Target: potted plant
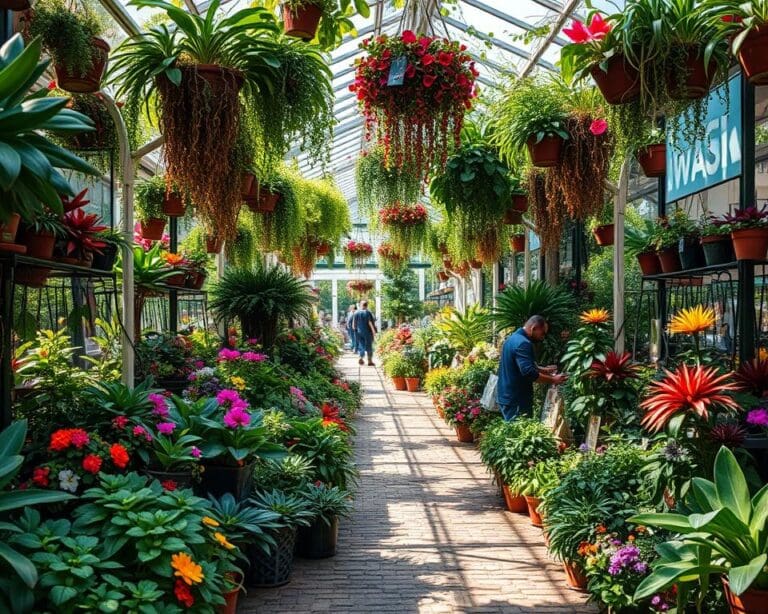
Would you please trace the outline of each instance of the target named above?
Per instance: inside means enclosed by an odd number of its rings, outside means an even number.
[[[268,530],[267,534],[274,544],[267,553],[258,548],[250,547],[247,552],[250,565],[246,573],[245,581],[247,586],[260,587],[276,587],[289,583],[292,570],[298,527],[310,525],[312,514],[309,501],[298,493],[292,494],[277,490],[267,492],[257,493],[251,501],[257,510],[272,512],[278,516],[271,521],[275,527]]]
[[[369,243],[351,240],[344,245],[344,258],[346,266],[350,269],[355,267],[360,268],[364,266],[367,261],[373,254],[373,248]]]
[[[438,402],[443,411],[445,421],[456,430],[457,440],[463,443],[470,443],[474,442],[474,436],[469,427],[474,420],[480,415],[483,410],[477,398],[464,388],[457,386],[451,386],[442,392],[439,397]]]
[[[463,49],[458,41],[426,36],[419,37],[412,31],[406,30],[393,38],[385,34],[376,38],[367,38],[361,45],[367,54],[356,63],[355,79],[350,88],[357,96],[364,117],[368,136],[377,136],[384,147],[384,160],[387,167],[410,167],[416,176],[424,178],[430,169],[442,169],[451,145],[458,145],[465,112],[469,109],[476,94],[475,81],[478,74],[470,55]],[[406,62],[401,85],[397,87],[387,87],[393,58],[404,57]],[[440,127],[451,125],[451,131]]]
[[[308,483],[300,493],[307,502],[313,518],[309,525],[298,527],[297,554],[303,557],[312,559],[325,558],[334,556],[337,550],[339,518],[348,518],[352,511],[351,500],[351,494],[347,491],[336,486],[330,487],[322,483]]]
[[[163,149],[167,175],[171,182],[184,187],[201,220],[207,228],[217,228],[224,239],[231,239],[235,235],[237,218],[241,205],[241,187],[242,169],[232,152],[238,137],[244,107],[240,98],[241,88],[248,94],[264,88],[271,91],[280,89],[275,73],[263,69],[278,27],[272,14],[264,8],[250,8],[219,17],[220,0],[214,0],[201,16],[165,2],[153,0],[136,0],[137,8],[150,7],[164,11],[170,23],[155,26],[124,41],[113,56],[110,80],[117,84],[117,97],[125,100],[127,110],[136,112],[150,100],[156,104],[161,132],[165,139]],[[218,103],[211,107],[210,98],[215,97]]]
[[[188,264],[186,287],[195,290],[200,290],[204,284],[207,277],[208,254],[204,253],[191,251],[185,251],[184,257]]]
[[[395,390],[400,391],[405,391],[407,387],[405,379],[405,374],[408,370],[408,366],[404,356],[401,352],[395,352],[384,358],[383,365],[384,374],[391,378]]]
[[[149,448],[140,450],[139,454],[143,455],[147,467],[144,472],[161,483],[171,480],[180,488],[192,488],[195,474],[199,467],[200,458],[203,452],[196,446],[202,439],[193,434],[186,428],[174,422],[172,415],[156,424],[154,430],[147,427],[152,436]]]
[[[63,239],[66,235],[66,228],[60,215],[46,208],[31,221],[22,225],[19,242],[27,247],[27,255],[31,257],[48,260],[52,259],[57,239]]]
[[[695,224],[682,209],[676,209],[670,216],[659,218],[654,233],[653,244],[658,253],[661,268],[663,273],[670,273],[682,270],[684,268],[695,268],[703,265],[703,255]]]
[[[356,185],[358,200],[362,207],[371,214],[381,207],[393,202],[417,202],[421,194],[423,183],[422,177],[416,174],[412,168],[408,166],[399,167],[386,165],[384,155],[384,146],[377,145],[368,150],[364,150],[358,158],[356,165]]]
[[[516,82],[509,92],[499,104],[497,122],[499,127],[494,138],[507,159],[511,158],[516,154],[521,155],[527,150],[533,165],[539,167],[553,167],[560,161],[564,141],[569,138],[565,123],[568,116],[565,102],[551,80],[528,78]]]
[[[108,227],[96,234],[97,240],[104,244],[99,253],[94,253],[92,268],[105,271],[112,271],[115,265],[120,249],[129,245],[121,231],[113,228]]]
[[[71,8],[62,0],[42,0],[35,4],[33,17],[29,26],[31,36],[41,38],[43,46],[53,60],[58,86],[66,91],[78,93],[93,93],[99,90],[110,50],[109,44],[98,36],[104,28],[97,13],[87,0],[78,2],[76,8]]]
[[[346,286],[348,292],[359,298],[362,298],[368,295],[373,289],[375,284],[370,280],[361,279],[357,280],[350,280]]]
[[[401,203],[393,203],[379,211],[378,218],[381,225],[389,234],[389,240],[393,247],[401,254],[411,254],[420,250],[425,240],[428,227],[428,212],[422,204],[408,205]]]
[[[154,176],[149,180],[136,184],[134,192],[134,208],[141,225],[141,234],[146,240],[161,241],[165,227],[166,220],[163,214],[163,206],[166,196],[166,187],[165,180],[160,176]]]
[[[309,41],[315,37],[323,12],[327,7],[333,10],[337,4],[336,0],[285,0],[282,4],[282,13],[286,35]]]
[[[189,268],[188,263],[183,255],[170,252],[163,252],[163,259],[167,267],[171,270],[171,274],[163,281],[167,286],[171,286],[179,288],[185,287]]]
[[[666,171],[666,135],[657,129],[652,129],[647,131],[637,145],[635,156],[643,171],[646,177],[653,178],[665,177]]]
[[[511,492],[508,484],[511,480],[517,467],[509,460],[506,450],[507,441],[511,438],[516,429],[515,423],[498,420],[487,428],[479,445],[480,454],[482,461],[494,475],[502,490],[506,506],[510,512],[519,513],[527,513],[527,506],[524,496],[517,492]]]
[[[702,218],[699,225],[701,241],[704,257],[705,265],[710,266],[732,263],[735,259],[732,240],[730,234],[730,227],[724,220],[715,218],[711,216]]]
[[[340,44],[344,34],[355,29],[351,18],[356,12],[366,19],[370,16],[370,7],[364,2],[349,0],[283,0],[281,4],[283,21],[286,35],[299,38],[308,41],[315,39],[321,48],[327,50],[333,49]]]
[[[194,371],[193,364],[192,346],[186,336],[169,333],[163,334],[149,331],[142,340],[138,338],[135,345],[136,357],[136,384],[151,376],[156,387],[176,395],[181,395],[183,390],[190,384],[188,377]],[[155,411],[153,415],[165,415],[165,406],[154,396]],[[191,410],[176,403],[180,414],[183,407],[187,412]],[[162,269],[167,273],[167,269]]]
[[[105,245],[99,238],[99,233],[103,231],[108,227],[100,223],[102,219],[96,214],[86,214],[81,207],[88,202],[85,201],[73,209],[65,212],[63,222],[66,233],[64,249],[64,256],[60,256],[59,260],[80,266],[91,266],[94,254],[99,253]]]
[[[625,251],[628,255],[636,257],[643,275],[655,275],[661,273],[661,267],[658,256],[653,246],[655,227],[654,223],[648,220],[644,220],[642,227],[638,228],[631,226],[625,226]]]
[[[725,28],[727,33],[733,37],[731,48],[732,53],[737,57],[749,82],[757,86],[768,84],[768,65],[765,58],[765,52],[768,45],[768,4],[763,0],[753,0],[747,3],[734,0],[711,0],[705,5],[712,9],[713,17]]]
[[[768,551],[764,538],[768,511],[763,489],[750,498],[748,484],[733,452],[723,445],[716,456],[712,481],[699,478],[692,483],[692,496],[688,498],[686,513],[643,513],[632,516],[630,522],[668,530],[678,538],[667,542],[659,550],[660,558],[653,566],[653,573],[639,585],[635,594],[636,599],[645,598],[677,585],[678,607],[683,608],[692,588],[702,587],[696,605],[701,609],[711,575],[720,576],[729,608],[732,613],[755,613],[763,611],[768,607],[768,575],[765,570],[765,562],[768,557]]]
[[[614,244],[613,208],[611,203],[607,203],[600,214],[591,219],[588,227],[596,241],[597,245],[601,247],[610,246]]]
[[[532,525],[539,528],[543,528],[543,519],[539,509],[542,497],[558,483],[560,479],[563,461],[560,457],[554,456],[537,462],[531,466],[521,468],[514,471],[511,477],[509,486],[510,490],[517,492],[524,496],[528,508],[528,512]]]
[[[525,248],[526,237],[525,232],[514,232],[520,228],[515,228],[517,229],[513,229],[513,234],[510,237],[509,241],[510,249],[515,253],[520,253],[524,252]]]
[[[420,382],[426,371],[426,358],[422,349],[410,347],[403,350],[403,355],[406,365],[405,370],[403,375],[408,392],[416,392],[419,390]]]
[[[763,260],[768,250],[768,209],[764,208],[759,210],[753,206],[744,210],[724,216],[724,221],[729,224],[736,260]]]
[[[379,265],[388,277],[394,277],[401,273],[407,266],[408,258],[400,254],[390,243],[385,241],[378,246],[377,253],[379,260]]]

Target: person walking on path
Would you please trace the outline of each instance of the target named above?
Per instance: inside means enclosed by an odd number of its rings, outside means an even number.
[[[364,365],[364,355],[367,354],[368,362],[368,366],[375,366],[372,359],[373,351],[373,341],[377,330],[374,316],[368,309],[368,301],[363,301],[361,305],[361,309],[355,313],[352,320],[357,346],[357,352],[359,355],[359,364]]]
[[[356,333],[354,327],[354,322],[355,316],[357,312],[357,304],[352,304],[348,310],[346,322],[347,322],[347,331],[350,341],[350,349],[352,353],[357,353],[357,348]]]
[[[497,401],[503,417],[506,421],[510,421],[522,415],[531,416],[533,401],[533,383],[554,384],[563,384],[567,379],[566,374],[558,374],[556,366],[539,367],[535,362],[533,343],[542,341],[548,333],[548,325],[544,317],[537,314],[528,319],[524,326],[506,338],[502,347],[497,386]]]

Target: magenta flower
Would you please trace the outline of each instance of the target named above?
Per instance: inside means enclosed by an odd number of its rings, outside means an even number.
[[[229,428],[233,429],[241,427],[245,427],[249,425],[251,417],[244,407],[239,405],[234,406],[224,415],[223,420],[224,424]]]
[[[237,350],[230,349],[226,348],[222,348],[218,354],[218,359],[221,361],[230,361],[240,359],[241,353]]]
[[[132,431],[133,436],[143,436],[146,434],[146,430],[141,426],[135,426]]]
[[[190,451],[190,455],[195,458],[199,458],[202,456],[202,452],[198,447],[194,446],[193,445]]]
[[[176,427],[175,423],[171,422],[162,422],[157,424],[157,429],[159,433],[165,435],[169,435],[173,432]]]
[[[746,418],[746,422],[751,425],[766,428],[768,427],[768,409],[762,407],[749,411]]]
[[[216,397],[217,402],[221,405],[229,403],[234,405],[239,402],[242,403],[243,401],[236,390],[230,389],[224,389],[219,392]]]
[[[194,362],[194,365],[196,369],[202,369],[204,366],[205,368],[205,362],[201,360],[198,360]]]
[[[590,127],[590,131],[593,135],[598,136],[604,134],[608,128],[608,124],[606,120],[602,119],[596,119],[591,123]]]
[[[166,417],[169,412],[166,397],[159,394],[153,393],[148,395],[148,399],[155,405],[152,411],[153,414],[162,417]]]
[[[267,355],[261,353],[251,352],[249,351],[242,354],[241,357],[244,360],[251,362],[262,362],[267,360]]]

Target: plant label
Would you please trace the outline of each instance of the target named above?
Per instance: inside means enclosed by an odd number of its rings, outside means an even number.
[[[496,411],[497,407],[497,400],[496,391],[498,378],[495,374],[491,373],[488,379],[480,401],[481,405],[487,410],[492,411]]]
[[[594,451],[597,447],[598,440],[601,423],[601,417],[594,414],[590,416],[586,436],[586,440],[585,442],[588,449]]]
[[[392,60],[388,77],[387,86],[401,86],[404,82],[405,73],[407,66],[407,58],[403,55]]]

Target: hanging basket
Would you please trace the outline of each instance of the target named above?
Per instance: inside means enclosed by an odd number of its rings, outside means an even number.
[[[512,201],[511,210],[517,212],[523,213],[527,212],[529,207],[528,196],[525,194],[517,194],[512,196]]]
[[[141,234],[144,239],[151,240],[160,240],[162,239],[166,223],[165,218],[149,218],[140,222]]]
[[[708,68],[704,62],[703,51],[697,46],[687,50],[682,71],[672,69],[667,75],[667,86],[670,98],[677,100],[697,100],[703,98],[709,93],[716,72],[716,62],[711,59]]]
[[[662,143],[649,145],[641,149],[636,153],[636,157],[646,177],[652,178],[663,177],[666,173],[666,144]]]
[[[60,88],[68,92],[75,93],[94,93],[99,91],[101,85],[101,81],[105,71],[110,47],[103,39],[95,37],[92,39],[93,53],[92,58],[93,62],[91,68],[83,75],[74,74],[61,64],[56,64],[54,67],[57,83]]]
[[[314,4],[308,3],[296,8],[291,8],[285,5],[282,8],[283,19],[286,35],[308,41],[312,40],[315,36],[322,16],[322,11],[320,7]]]
[[[527,140],[527,147],[529,151],[533,166],[543,168],[556,166],[559,162],[561,157],[564,140],[560,136],[552,135],[544,136],[538,143],[534,134]]]
[[[616,105],[625,104],[636,100],[640,94],[640,79],[638,71],[629,63],[624,55],[618,54],[607,61],[605,71],[597,64],[591,67],[590,73],[605,99],[609,104]]]
[[[169,217],[183,217],[186,211],[186,207],[182,195],[177,192],[172,192],[164,197],[162,205],[162,212]]]
[[[614,223],[599,226],[593,230],[593,235],[596,241],[597,245],[602,247],[607,246],[612,246],[614,243]]]
[[[768,25],[762,25],[752,30],[745,38],[739,50],[738,58],[745,75],[751,84],[758,86],[763,85],[768,85]]]
[[[223,240],[221,237],[213,235],[206,235],[206,249],[207,253],[212,254],[218,254],[221,252],[223,245]]]
[[[517,253],[524,252],[525,248],[525,235],[521,234],[511,236],[510,241],[510,247],[512,251]]]

